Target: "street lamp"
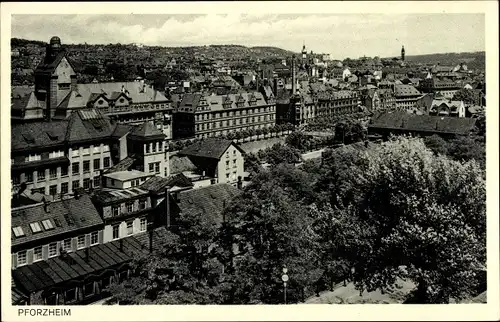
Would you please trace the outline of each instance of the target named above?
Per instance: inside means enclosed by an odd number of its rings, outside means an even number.
[[[287,282],[289,279],[288,275],[287,274],[287,270],[286,266],[284,266],[282,272],[283,270],[282,281],[283,279],[284,291],[284,304],[288,303],[287,302],[286,299],[287,288]]]

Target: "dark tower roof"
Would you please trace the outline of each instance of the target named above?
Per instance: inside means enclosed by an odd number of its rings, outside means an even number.
[[[401,52],[404,53],[405,51],[404,46],[402,46]]]
[[[58,45],[60,46],[61,45],[61,41],[59,37],[57,36],[53,36],[50,40],[50,44],[51,46]]]

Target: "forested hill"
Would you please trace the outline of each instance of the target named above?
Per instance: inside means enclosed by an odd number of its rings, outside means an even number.
[[[435,64],[439,63],[441,65],[452,66],[457,64],[457,62],[463,62],[468,65],[469,68],[476,69],[485,69],[485,52],[483,51],[481,52],[476,52],[454,53],[441,53],[421,55],[412,55],[406,56],[406,60],[412,62],[426,64]]]

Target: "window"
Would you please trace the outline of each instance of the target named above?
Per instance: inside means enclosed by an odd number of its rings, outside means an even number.
[[[51,185],[49,188],[49,193],[51,196],[55,196],[57,193],[57,185]]]
[[[155,173],[160,173],[160,162],[156,162],[155,165]]]
[[[83,187],[84,189],[88,189],[92,187],[90,187],[90,182],[91,182],[89,178],[87,178],[83,180]]]
[[[233,162],[233,168],[237,167],[237,162],[236,161],[238,160],[234,159]]]
[[[39,261],[43,259],[42,252],[42,247],[40,246],[34,248],[33,257],[33,262],[35,262]]]
[[[145,148],[146,152],[144,153],[150,153],[150,144],[145,144]]]
[[[68,174],[68,167],[61,167],[61,176],[67,176]]]
[[[50,179],[56,179],[57,177],[57,169],[55,168],[51,168],[49,171]]]
[[[22,228],[23,227],[18,226],[17,227],[13,227],[13,232],[15,237],[20,237],[25,236],[24,232]]]
[[[17,266],[22,266],[27,264],[27,251],[21,251],[17,253]]]
[[[147,200],[145,199],[140,199],[139,202],[139,209],[142,210],[146,208]]]
[[[155,153],[156,151],[157,146],[156,143],[151,143],[151,149],[152,153]]]
[[[119,225],[113,225],[112,228],[112,239],[118,239],[119,237]]]
[[[26,183],[30,183],[33,182],[33,173],[31,172],[25,174],[25,179]]]
[[[133,212],[133,203],[131,202],[127,202],[126,204],[126,208],[128,213]]]
[[[73,192],[74,190],[79,188],[79,184],[80,184],[79,180],[76,180],[72,182],[72,188]]]
[[[91,161],[87,160],[83,162],[83,171],[84,173],[88,173],[90,170],[90,162]]]
[[[229,179],[229,175],[230,176],[228,172],[226,175],[226,179]]]
[[[42,181],[45,180],[45,169],[37,171],[37,179],[38,181]]]
[[[112,215],[115,216],[119,216],[120,212],[119,210],[120,210],[119,206],[112,206]]]
[[[94,159],[93,161],[93,165],[94,171],[99,170],[100,168],[100,159]]]
[[[128,222],[127,223],[127,234],[128,236],[133,234],[133,223],[134,222],[130,221]]]
[[[85,235],[81,235],[77,237],[77,249],[80,249],[85,248],[85,243],[86,245],[85,240]]]
[[[48,247],[48,256],[49,258],[57,256],[57,243],[50,243]]]
[[[45,230],[50,230],[54,228],[54,227],[51,220],[49,219],[47,219],[42,221],[42,224]]]
[[[72,173],[73,175],[78,174],[79,174],[80,170],[79,172],[79,163],[73,163],[72,166]]]
[[[100,177],[94,177],[93,182],[94,180],[93,186],[95,187],[99,187],[100,185]]]
[[[72,152],[72,157],[78,157],[79,155],[79,149],[73,149]]]
[[[50,153],[49,154],[49,159],[61,157],[64,157],[64,152],[62,151],[55,151]]]
[[[147,219],[145,218],[141,218],[140,221],[140,231],[143,232],[147,230]]]
[[[41,155],[37,154],[31,154],[26,157],[25,158],[25,162],[29,162],[42,160],[41,159]]]
[[[105,157],[104,160],[104,168],[106,168],[110,167],[110,157]]]
[[[62,246],[63,250],[67,252],[71,252],[72,250],[72,241],[69,237],[68,239],[63,240],[63,244]]]
[[[61,184],[61,194],[67,194],[68,192],[68,184],[69,183],[65,182]]]
[[[92,232],[90,235],[90,244],[91,246],[95,245],[99,243],[98,236],[98,232]]]
[[[41,232],[42,229],[41,228],[39,223],[37,222],[33,222],[35,223],[30,223],[30,227],[33,233],[36,233]]]
[[[13,174],[12,177],[12,183],[15,184],[15,185],[20,183],[20,178],[19,174]]]
[[[73,289],[66,290],[64,294],[64,297],[65,303],[71,302],[75,300],[76,300],[76,288],[71,288]]]
[[[94,294],[94,282],[90,282],[84,285],[84,296],[86,297],[90,296]]]

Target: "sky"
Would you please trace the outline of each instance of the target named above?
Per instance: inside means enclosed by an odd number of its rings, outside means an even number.
[[[175,46],[192,46],[216,44],[235,44],[247,46],[274,46],[297,52],[301,50],[304,42],[308,51],[319,53],[328,53],[339,59],[366,56],[394,57],[399,55],[401,46],[405,45],[406,55],[412,55],[436,53],[485,51],[485,14],[433,14],[283,14],[262,15],[234,14],[206,14],[190,15],[186,14],[164,15],[145,14],[137,15],[12,15],[12,37],[34,40],[48,41],[54,35],[59,36],[63,44],[74,43],[102,44],[117,43],[138,43],[146,45]]]

